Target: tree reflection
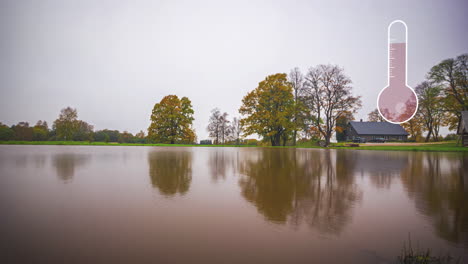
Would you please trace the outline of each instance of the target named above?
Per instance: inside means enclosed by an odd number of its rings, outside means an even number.
[[[452,242],[468,245],[468,187],[467,183],[468,177],[468,155],[452,153],[414,153],[410,159],[411,165],[401,174],[402,181],[408,191],[408,195],[415,200],[416,208],[423,214],[429,216],[438,236]]]
[[[163,150],[153,151],[148,154],[149,172],[153,187],[157,188],[161,194],[169,197],[178,193],[182,195],[188,191],[192,180],[192,151],[186,151],[176,148],[169,150]]]
[[[76,167],[82,166],[88,162],[90,158],[88,155],[83,154],[67,153],[62,154],[55,154],[52,158],[52,163],[56,170],[58,177],[66,183],[72,180],[75,172]]]
[[[255,205],[258,211],[270,221],[278,223],[290,223],[295,226],[299,226],[305,220],[312,228],[316,228],[323,233],[340,233],[351,218],[351,208],[361,197],[361,193],[354,182],[353,176],[350,172],[353,165],[352,156],[333,151],[307,151],[291,149],[260,149],[255,152],[249,151],[242,155],[243,159],[240,164],[240,172],[242,176],[239,182],[244,197]]]
[[[353,163],[353,168],[354,174],[357,174],[369,176],[370,182],[375,186],[379,188],[390,188],[393,180],[400,176],[401,171],[408,166],[408,153],[404,152],[368,151],[360,151],[358,155],[348,155],[353,157],[353,161],[348,163]]]
[[[239,149],[225,148],[215,148],[209,151],[208,165],[210,172],[212,181],[217,182],[220,180],[225,180],[227,175],[235,175],[238,173],[239,153]]]

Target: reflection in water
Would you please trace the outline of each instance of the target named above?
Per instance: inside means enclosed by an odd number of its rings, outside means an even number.
[[[372,184],[379,188],[384,188],[389,189],[393,180],[399,176],[402,170],[408,166],[408,153],[402,152],[369,151],[368,151],[362,151],[357,155],[346,155],[350,160],[348,164],[352,163],[353,170],[355,175],[368,175]]]
[[[1,263],[97,263],[211,263],[214,259],[234,263],[393,263],[409,233],[420,249],[431,248],[435,254],[448,254],[468,260],[468,155],[457,153],[433,153],[344,150],[262,148],[108,147],[4,146],[0,145],[0,203],[1,221],[0,230],[5,246],[0,251],[11,258]],[[54,175],[66,181],[76,176],[79,184],[57,185]],[[167,199],[189,193],[182,199]]]
[[[148,153],[149,173],[153,187],[158,188],[161,194],[168,196],[172,196],[178,193],[182,195],[188,191],[192,180],[192,154],[191,150],[184,150],[177,148],[170,149],[152,151]]]
[[[416,208],[423,214],[429,217],[438,235],[446,240],[468,246],[468,155],[436,153],[416,153],[410,156],[410,165],[401,175],[402,181],[407,190],[410,197],[415,200]]]
[[[58,177],[66,183],[72,180],[75,172],[76,167],[81,166],[85,164],[90,160],[90,156],[84,154],[66,153],[56,154],[52,156],[52,163],[56,170]]]
[[[260,149],[256,152],[250,151],[243,153],[240,168],[241,177],[239,184],[242,190],[242,195],[256,206],[258,211],[264,215],[268,220],[279,223],[284,223],[288,222],[295,226],[299,225],[302,221],[306,221],[312,228],[316,228],[323,233],[340,233],[351,218],[351,209],[356,202],[360,200],[362,195],[354,181],[353,175],[347,172],[354,163],[350,163],[346,156],[334,151],[312,151],[288,149]]]
[[[35,167],[39,169],[44,167],[46,163],[46,155],[42,154],[37,154],[33,156],[33,160],[34,160]]]
[[[230,173],[237,174],[237,169],[239,157],[239,152],[234,152],[228,148],[215,148],[209,152],[208,165],[210,169],[211,179],[215,182],[226,179],[226,175]]]

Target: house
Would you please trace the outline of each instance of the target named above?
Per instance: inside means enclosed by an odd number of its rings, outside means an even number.
[[[363,122],[362,119],[359,121],[353,121],[349,122],[348,126],[345,132],[347,142],[348,141],[353,140],[358,137],[366,139],[368,141],[378,138],[382,138],[386,140],[405,141],[409,135],[401,125],[387,122]]]
[[[468,111],[462,111],[461,113],[461,117],[458,125],[457,134],[460,135],[461,135],[462,141],[462,145],[466,147],[468,146]]]

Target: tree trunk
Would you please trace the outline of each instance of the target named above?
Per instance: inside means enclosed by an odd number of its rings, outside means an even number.
[[[429,142],[430,138],[430,137],[432,134],[432,130],[433,129],[429,130],[425,140],[425,142]]]
[[[176,142],[172,139],[171,138],[170,144],[174,144]]]
[[[274,134],[276,135],[272,136],[271,140],[272,142],[272,146],[280,146],[281,142],[281,136],[278,134]]]
[[[296,146],[296,140],[297,134],[297,130],[294,130],[293,135],[293,146]]]
[[[330,145],[330,141],[331,135],[326,135],[325,138],[325,147],[328,147]]]

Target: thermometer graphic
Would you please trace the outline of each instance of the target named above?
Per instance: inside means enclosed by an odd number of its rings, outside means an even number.
[[[388,122],[398,124],[408,121],[415,115],[418,107],[418,99],[413,89],[407,85],[407,44],[408,34],[406,23],[400,20],[395,20],[388,26],[388,82],[387,87],[383,88],[380,92],[377,99],[377,107],[381,116]]]

